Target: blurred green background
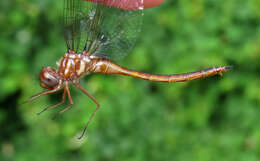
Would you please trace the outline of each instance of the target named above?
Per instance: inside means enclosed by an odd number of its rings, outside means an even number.
[[[56,120],[51,119],[62,107],[50,110],[37,117],[36,113],[48,105],[57,103],[61,98],[61,93],[46,96],[28,104],[18,105],[23,101],[42,90],[39,85],[38,76],[42,66],[50,65],[55,67],[55,63],[65,52],[65,44],[63,39],[61,18],[62,0],[1,0],[0,6],[0,161],[58,161],[62,160],[75,161],[83,160],[94,161],[167,161],[171,160],[178,161],[260,161],[260,126],[259,122],[260,108],[260,0],[168,0],[160,6],[145,11],[143,30],[134,49],[126,58],[118,63],[123,66],[140,71],[159,74],[168,74],[188,72],[221,65],[233,65],[234,69],[222,77],[216,76],[184,83],[157,83],[121,76],[100,75],[96,74],[85,77],[82,81],[82,86],[94,96],[101,104],[101,108],[88,129],[87,137],[81,140],[75,139],[81,132],[90,115],[94,110],[96,105],[78,90],[72,88],[72,94],[75,104],[72,109],[66,112]]]

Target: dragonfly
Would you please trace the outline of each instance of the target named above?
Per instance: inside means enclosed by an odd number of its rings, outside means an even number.
[[[138,34],[140,33],[141,29],[143,13],[143,0],[91,0],[87,1],[79,0],[64,0],[63,18],[64,34],[67,50],[65,54],[57,63],[57,69],[49,66],[43,67],[40,73],[40,86],[46,90],[31,97],[26,101],[24,103],[30,102],[42,96],[54,93],[63,89],[62,100],[57,104],[44,108],[39,114],[49,109],[52,109],[61,105],[65,102],[66,94],[70,104],[56,114],[56,117],[71,108],[74,103],[70,93],[69,84],[72,84],[97,104],[96,108],[87,122],[79,139],[83,137],[90,123],[95,116],[100,107],[100,103],[89,93],[79,85],[79,79],[86,75],[93,73],[120,75],[124,75],[150,81],[161,82],[183,82],[215,75],[222,75],[222,73],[226,72],[232,67],[228,66],[220,66],[194,72],[180,74],[164,75],[152,74],[135,71],[123,67],[116,64],[115,61],[127,55],[134,45]]]

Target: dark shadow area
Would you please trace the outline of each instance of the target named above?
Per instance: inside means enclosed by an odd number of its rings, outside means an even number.
[[[8,140],[12,139],[12,137],[18,133],[20,133],[26,131],[27,127],[19,113],[19,111],[18,106],[19,108],[18,99],[21,94],[21,90],[19,90],[14,93],[6,97],[6,99],[1,102],[0,103],[0,108],[2,113],[3,111],[4,115],[4,120],[0,122],[1,131],[0,136],[0,140]]]

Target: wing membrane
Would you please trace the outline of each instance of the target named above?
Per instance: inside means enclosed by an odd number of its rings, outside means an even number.
[[[114,0],[91,0],[91,2],[87,1],[75,0],[65,0],[64,5],[64,31],[66,43],[68,48],[77,52],[84,50],[86,50],[92,54],[97,54],[95,53],[103,54],[107,56],[112,59],[119,59],[126,55],[131,49],[135,43],[137,36],[140,31],[141,26],[142,22],[142,10],[143,0],[119,0],[115,2]]]
[[[78,52],[80,46],[81,38],[82,38],[81,35],[82,30],[81,25],[81,19],[83,18],[82,11],[82,1],[80,0],[64,0],[63,22],[64,28],[64,35],[66,43],[68,50],[72,50]]]

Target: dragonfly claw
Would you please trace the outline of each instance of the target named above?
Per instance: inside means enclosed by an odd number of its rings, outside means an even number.
[[[47,106],[46,108],[45,108],[41,111],[36,114],[39,115],[46,111],[48,108]]]

